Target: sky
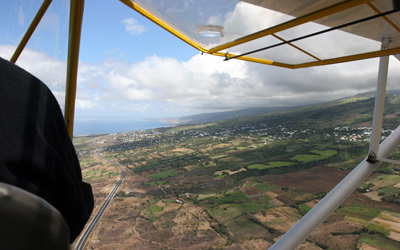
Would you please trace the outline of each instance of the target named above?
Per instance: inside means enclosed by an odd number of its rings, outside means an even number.
[[[294,70],[235,60],[224,62],[223,58],[203,54],[116,0],[102,1],[86,0],[81,42],[76,105],[76,117],[127,117],[162,118],[255,107],[299,105],[322,102],[350,96],[363,92],[375,90],[376,86],[379,59],[373,59],[341,64]],[[54,0],[17,63],[47,84],[63,107],[64,100],[68,21],[68,0]],[[9,60],[15,48],[42,1],[32,0],[2,0],[0,11],[0,56]],[[400,61],[391,57],[388,84],[388,89],[400,89]],[[238,6],[231,6],[233,11],[228,14],[238,18],[236,23],[229,24],[246,28],[246,23],[240,21],[240,10]],[[254,13],[254,20],[260,20]]]

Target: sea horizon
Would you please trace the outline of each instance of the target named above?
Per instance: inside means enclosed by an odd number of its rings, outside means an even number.
[[[165,127],[169,127],[173,126],[173,125],[162,122],[159,120],[151,118],[129,118],[119,117],[115,118],[95,117],[76,117],[74,123],[74,136],[81,136],[97,134],[107,134],[127,132],[158,128]]]

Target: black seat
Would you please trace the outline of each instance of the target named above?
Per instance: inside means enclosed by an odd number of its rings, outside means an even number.
[[[33,194],[14,186],[0,182],[0,249],[69,249],[69,229],[67,224],[60,212],[43,199]]]

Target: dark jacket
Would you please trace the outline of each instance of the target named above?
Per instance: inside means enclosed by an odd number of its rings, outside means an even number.
[[[0,181],[17,186],[41,197],[47,201],[60,211],[69,226],[71,243],[80,234],[93,209],[93,195],[90,184],[82,182],[82,178],[80,166],[74,147],[68,135],[61,110],[57,101],[47,86],[29,73],[4,59],[0,58]]]

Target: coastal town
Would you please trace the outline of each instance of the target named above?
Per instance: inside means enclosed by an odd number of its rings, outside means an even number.
[[[361,126],[349,126],[335,127],[327,131],[320,132],[316,129],[309,128],[301,130],[293,129],[289,126],[281,125],[275,128],[269,128],[267,124],[261,124],[257,126],[245,125],[239,127],[223,128],[207,130],[207,126],[190,126],[183,131],[162,128],[128,132],[107,135],[107,139],[94,140],[93,143],[97,147],[88,151],[79,151],[80,155],[90,154],[96,151],[107,151],[130,150],[165,143],[178,143],[185,140],[201,138],[212,138],[212,140],[226,140],[237,136],[241,136],[255,140],[260,140],[260,142],[265,144],[280,140],[287,140],[293,138],[300,138],[321,133],[321,137],[325,139],[333,139],[338,141],[359,142],[369,142],[371,133],[371,127]],[[392,129],[382,129],[382,140],[392,132]],[[108,141],[116,141],[115,145],[108,145]]]

